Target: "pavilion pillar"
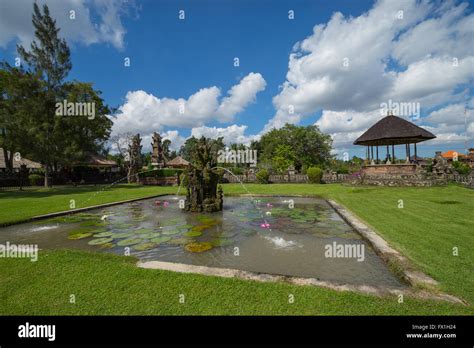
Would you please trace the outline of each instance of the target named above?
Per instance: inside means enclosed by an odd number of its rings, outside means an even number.
[[[418,161],[417,152],[417,145],[418,144],[414,143],[414,147],[415,161]]]
[[[371,163],[373,161],[374,157],[373,146],[371,146]]]
[[[394,144],[392,144],[392,163],[395,163],[395,157],[394,148]]]
[[[389,145],[386,145],[386,158],[388,162],[389,159]]]
[[[370,161],[369,156],[370,156],[369,151],[369,146],[367,145],[366,153],[366,157],[367,161]]]
[[[378,144],[376,147],[376,162],[378,165],[379,159]]]

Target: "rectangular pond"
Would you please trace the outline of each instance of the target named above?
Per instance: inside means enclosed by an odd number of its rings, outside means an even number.
[[[175,196],[165,196],[154,199],[150,199],[43,220],[0,228],[0,243],[37,244],[40,249],[73,248],[120,254],[130,253],[142,261],[156,260],[214,267],[232,268],[249,271],[282,275],[314,278],[339,284],[364,285],[395,288],[406,287],[390,271],[386,265],[352,227],[348,225],[325,200],[313,198],[267,197],[224,197],[224,211],[210,214],[186,212],[180,209],[179,198]],[[363,254],[343,254],[341,250],[363,251]]]

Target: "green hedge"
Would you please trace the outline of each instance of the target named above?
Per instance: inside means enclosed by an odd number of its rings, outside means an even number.
[[[44,184],[43,179],[44,181],[44,176],[36,174],[30,174],[28,177],[29,182],[31,186],[41,186]]]
[[[181,169],[176,169],[166,168],[164,169],[159,169],[152,171],[145,172],[140,174],[140,176],[147,177],[168,177],[178,175],[179,175],[184,171]]]
[[[258,183],[264,184],[268,184],[269,182],[269,174],[268,170],[264,169],[260,169],[256,174],[256,176]]]
[[[316,167],[312,167],[308,169],[307,168],[307,173],[308,179],[310,183],[317,183],[317,184],[321,183],[323,172],[321,168]]]

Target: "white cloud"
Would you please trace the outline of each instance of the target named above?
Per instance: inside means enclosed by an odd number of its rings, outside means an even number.
[[[220,91],[216,86],[201,89],[186,99],[160,98],[141,90],[126,93],[126,101],[120,108],[114,119],[113,133],[133,132],[148,133],[152,130],[159,130],[165,127],[183,127],[188,128],[204,126],[209,121],[230,121],[238,113],[255,100],[256,94],[264,88],[266,82],[259,73],[251,73],[230,89],[229,96],[224,98],[219,103]]]
[[[334,111],[324,110],[319,120],[315,123],[320,129],[322,131],[326,133],[349,132],[355,132],[365,130],[383,117],[381,114],[379,109],[368,112],[344,111]]]
[[[290,54],[286,81],[282,84],[280,93],[272,99],[276,112],[263,129],[262,133],[281,127],[287,122],[297,124],[304,118],[321,111],[322,115],[316,123],[322,131],[329,133],[333,136],[335,147],[349,146],[359,135],[380,118],[380,104],[391,99],[396,102],[419,102],[422,109],[432,111],[429,117],[420,119],[419,125],[426,121],[438,138],[433,143],[449,143],[464,140],[463,129],[459,123],[453,124],[454,114],[460,112],[460,106],[444,108],[445,104],[461,104],[463,99],[462,90],[471,83],[474,77],[474,48],[472,44],[474,31],[474,14],[470,14],[466,3],[445,2],[447,3],[409,0],[397,1],[382,0],[375,3],[372,9],[357,17],[346,17],[340,13],[335,13],[327,23],[316,25],[312,34],[294,46],[294,52]]]
[[[447,145],[458,144],[464,142],[465,140],[469,140],[469,138],[464,135],[459,134],[450,132],[448,133],[442,133],[438,132],[437,128],[425,127],[426,129],[435,134],[436,134],[436,138],[431,140],[429,140],[422,144],[429,146],[432,145]]]
[[[220,121],[231,121],[234,115],[244,110],[250,103],[255,102],[256,96],[257,93],[264,90],[266,86],[266,82],[260,73],[250,73],[241,80],[239,84],[233,86],[229,91],[227,97],[223,98],[217,112],[218,115],[222,117]]]
[[[203,136],[213,138],[223,137],[225,144],[229,145],[233,143],[237,143],[250,144],[251,140],[257,139],[255,135],[246,136],[245,132],[248,127],[245,125],[237,125],[235,124],[224,128],[212,127],[207,127],[205,126],[193,128],[191,131],[191,135],[197,138]]]
[[[473,56],[458,60],[458,66],[453,65],[452,58],[447,57],[441,58],[431,58],[416,62],[411,64],[407,70],[398,74],[391,91],[391,95],[398,100],[409,101],[415,100],[437,93],[445,91],[453,91],[456,86],[466,84],[474,77],[474,51]],[[438,104],[442,104],[445,100],[438,100]]]
[[[178,131],[176,130],[170,130],[161,134],[162,138],[165,139],[169,139],[171,142],[170,149],[173,150],[178,151],[179,149],[184,143],[186,139],[184,137],[180,136]]]
[[[464,16],[469,5],[466,3],[462,3],[457,6],[450,7],[453,3],[446,2],[445,6],[441,8],[437,11],[439,15],[433,18],[427,19],[402,34],[394,47],[393,54],[394,58],[401,64],[406,66],[410,64],[424,59],[433,55],[455,57],[459,59],[472,55],[472,47],[459,43],[466,43],[473,40],[474,30],[474,15]]]
[[[44,0],[35,1],[41,6],[46,3],[49,8],[51,16],[55,19],[60,30],[60,36],[65,38],[70,43],[79,43],[87,45],[98,43],[109,43],[121,50],[124,46],[124,38],[126,31],[122,23],[122,17],[128,14],[130,10],[135,9],[133,2],[122,0],[64,0],[60,1]],[[34,29],[31,22],[34,0],[23,0],[19,1],[0,1],[0,47],[4,47],[13,40],[17,40],[23,45],[28,47],[34,38]],[[70,19],[70,11],[75,11],[75,19]]]
[[[443,108],[434,111],[429,114],[425,119],[426,122],[437,124],[464,125],[467,120],[467,122],[474,121],[474,110],[472,109],[472,105],[474,100],[471,100],[471,104],[466,107],[465,103],[450,104]]]

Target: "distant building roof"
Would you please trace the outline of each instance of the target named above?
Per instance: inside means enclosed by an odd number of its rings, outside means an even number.
[[[450,150],[446,152],[441,154],[441,156],[447,159],[453,159],[453,158],[456,152],[458,158],[462,158],[466,156],[465,155],[456,151],[452,150]]]
[[[372,126],[355,141],[353,145],[394,145],[412,143],[416,143],[435,138],[437,137],[430,132],[400,117],[389,115],[380,120]]]
[[[85,161],[81,162],[75,164],[75,166],[84,166],[105,167],[112,167],[117,166],[117,162],[113,160],[106,159],[105,157],[98,155],[89,155]]]
[[[178,156],[171,160],[172,161],[167,162],[167,166],[174,167],[182,167],[189,166],[190,164],[190,163],[180,156]]]
[[[40,163],[29,160],[25,158],[22,158],[18,161],[15,160],[15,157],[13,160],[13,168],[15,169],[19,168],[24,164],[29,169],[39,169],[43,167]],[[6,160],[4,154],[3,148],[0,148],[0,169],[6,169]],[[8,156],[10,156],[10,151],[8,151]]]

